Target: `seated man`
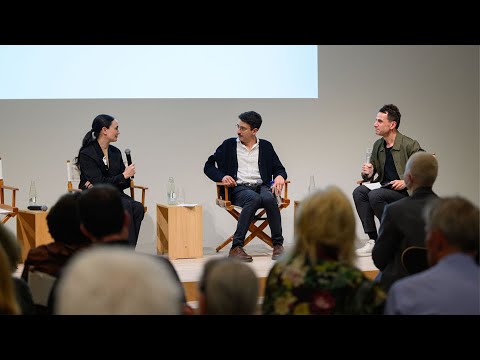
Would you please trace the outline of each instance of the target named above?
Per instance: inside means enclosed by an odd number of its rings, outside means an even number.
[[[276,260],[283,252],[282,221],[276,198],[273,193],[280,194],[287,178],[287,173],[270,142],[262,139],[257,139],[257,133],[262,123],[262,117],[254,111],[247,111],[238,116],[240,121],[237,125],[237,138],[226,139],[209,158],[205,164],[204,172],[212,181],[221,182],[231,187],[232,204],[243,207],[233,239],[229,257],[234,257],[242,261],[253,261],[252,257],[245,252],[243,245],[249,226],[259,208],[264,207],[266,211],[272,234],[273,250],[272,259]],[[273,178],[273,186],[269,185]]]
[[[422,212],[427,203],[439,197],[433,192],[432,187],[438,172],[438,162],[434,156],[425,152],[419,152],[412,155],[407,162],[405,172],[405,183],[412,195],[385,206],[379,230],[379,235],[372,252],[372,258],[376,266],[381,272],[380,283],[387,292],[393,282],[408,275],[403,267],[401,261],[402,254],[405,249],[411,246],[425,247],[425,224],[422,216]]]
[[[430,268],[422,272],[409,276],[394,283],[389,292],[385,309],[385,314],[411,315],[480,315],[480,284],[479,280],[480,270],[478,263],[479,247],[479,208],[466,199],[457,196],[437,200],[427,207],[425,213],[427,255]]]
[[[284,252],[280,211],[275,197],[273,193],[280,194],[287,178],[287,174],[271,143],[263,139],[258,139],[256,135],[262,123],[262,119],[260,115],[252,110],[239,115],[240,120],[237,126],[237,138],[230,138],[224,141],[208,159],[204,167],[204,173],[212,180],[216,182],[222,182],[230,187],[231,196],[233,204],[242,207],[236,230],[233,238],[232,247],[229,253],[229,257],[234,257],[242,261],[250,262],[254,259],[243,250],[245,236],[257,210],[262,207],[266,209],[271,231],[273,246],[272,260],[276,259]],[[273,186],[269,185],[273,178]]]
[[[374,143],[369,163],[363,163],[361,177],[366,181],[380,182],[381,188],[371,190],[363,185],[358,186],[353,193],[354,202],[365,232],[370,238],[363,248],[356,250],[357,256],[370,256],[378,235],[374,219],[375,215],[380,221],[385,205],[408,196],[407,190],[403,179],[406,162],[413,153],[423,151],[418,142],[402,134],[398,131],[401,115],[397,106],[390,104],[382,107],[378,113],[374,125],[376,134],[383,137]],[[375,173],[379,176],[374,180]]]

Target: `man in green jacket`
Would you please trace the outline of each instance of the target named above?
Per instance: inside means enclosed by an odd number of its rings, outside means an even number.
[[[370,256],[378,235],[375,222],[374,216],[381,220],[385,205],[408,196],[408,194],[404,180],[405,165],[411,155],[419,151],[423,151],[418,142],[402,134],[398,131],[401,115],[398,107],[392,104],[382,106],[378,113],[374,125],[376,134],[382,137],[374,143],[369,163],[363,163],[361,175],[364,181],[369,181],[376,186],[366,186],[362,184],[353,191],[354,202],[365,232],[370,237],[365,246],[357,250],[357,256]]]

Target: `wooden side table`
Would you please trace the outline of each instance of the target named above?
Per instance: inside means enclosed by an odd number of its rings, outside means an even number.
[[[168,254],[169,259],[188,258],[199,258],[203,257],[203,236],[202,213],[202,206],[198,205],[189,207],[173,205],[157,204],[157,254]]]
[[[54,241],[49,232],[46,217],[49,212],[43,211],[19,210],[16,218],[17,220],[17,237],[21,244],[21,261],[24,262],[30,249],[41,245],[50,243]]]

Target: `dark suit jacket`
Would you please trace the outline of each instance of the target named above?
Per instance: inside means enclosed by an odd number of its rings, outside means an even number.
[[[224,176],[228,175],[237,180],[238,163],[237,154],[237,138],[229,138],[222,143],[217,149],[214,154],[210,156],[204,166],[204,173],[212,180],[216,182],[221,182]],[[272,144],[268,140],[259,139],[259,151],[258,164],[260,175],[264,184],[269,185],[271,180],[280,174],[286,181],[287,177],[286,171],[274,149]]]
[[[116,187],[121,191],[122,191],[130,186],[130,179],[124,179],[123,174],[125,167],[122,157],[121,151],[117,148],[115,146],[109,145],[108,149],[109,167],[104,164],[103,159],[104,155],[97,141],[93,141],[83,149],[80,152],[78,161],[80,166],[80,173],[81,171],[79,188],[84,189],[85,182],[88,180],[93,184],[108,183]]]
[[[380,283],[387,292],[393,282],[408,275],[401,264],[401,254],[408,246],[425,246],[425,225],[422,214],[423,209],[428,202],[439,197],[429,188],[418,188],[410,196],[387,205],[384,210],[380,225],[378,238],[372,251],[372,257],[376,267],[382,272]]]

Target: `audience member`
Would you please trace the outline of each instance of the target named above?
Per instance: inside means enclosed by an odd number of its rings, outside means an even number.
[[[6,254],[12,275],[16,271],[21,258],[21,249],[19,243],[14,234],[10,231],[2,224],[0,224],[0,247],[2,247]],[[23,279],[12,276],[13,279],[17,303],[20,306],[21,314],[26,315],[33,315],[36,313],[30,289],[27,283]]]
[[[80,220],[78,210],[78,204],[80,195],[79,191],[62,195],[50,210],[46,217],[48,228],[54,242],[36,247],[30,249],[26,258],[22,274],[22,278],[28,282],[28,275],[31,270],[42,272],[50,275],[54,277],[58,277],[61,270],[72,256],[78,251],[90,245],[91,243],[80,230]]]
[[[2,245],[0,247],[0,315],[14,315],[21,314],[21,309],[17,302],[14,283],[11,274],[11,268],[10,263],[4,250]]]
[[[366,278],[364,274],[354,266],[355,217],[350,201],[338,187],[333,186],[314,192],[301,202],[295,221],[296,240],[293,249],[274,265],[267,278],[263,308],[263,314],[379,314],[383,312],[385,294],[379,285]]]
[[[77,255],[67,267],[58,284],[57,291],[57,301],[54,313],[62,315],[179,315],[182,311],[182,289],[169,270],[164,264],[151,257],[136,253],[125,247],[99,247],[95,246]]]
[[[431,190],[438,173],[438,163],[434,155],[423,152],[419,152],[412,155],[407,162],[404,177],[405,184],[411,192],[411,196],[402,199],[385,206],[379,230],[379,235],[372,252],[372,258],[376,266],[382,272],[379,281],[386,292],[393,282],[408,275],[401,262],[401,257],[404,250],[411,246],[425,247],[425,225],[422,213],[425,206],[431,201],[439,197]]]
[[[202,276],[199,285],[199,310],[200,314],[211,315],[254,315],[258,299],[259,284],[256,276],[253,270],[247,265],[234,259],[228,258],[214,258],[205,263]]]
[[[480,315],[480,268],[476,260],[479,253],[479,208],[464,198],[456,196],[437,200],[427,207],[425,211],[426,234],[426,244],[430,268],[420,273],[409,276],[394,283],[389,292],[385,310],[385,314],[418,315]]]
[[[81,192],[78,205],[81,231],[96,247],[103,246],[116,246],[129,247],[128,236],[130,216],[123,206],[120,194],[115,187],[109,184],[98,184],[93,187]],[[184,306],[183,311],[186,315],[192,312],[186,301],[186,296],[179,277],[171,262],[167,258],[160,256],[154,256],[157,262],[162,263],[166,266],[181,288],[181,292]],[[50,297],[49,308],[53,311],[57,297],[57,283],[52,290],[52,296]]]

